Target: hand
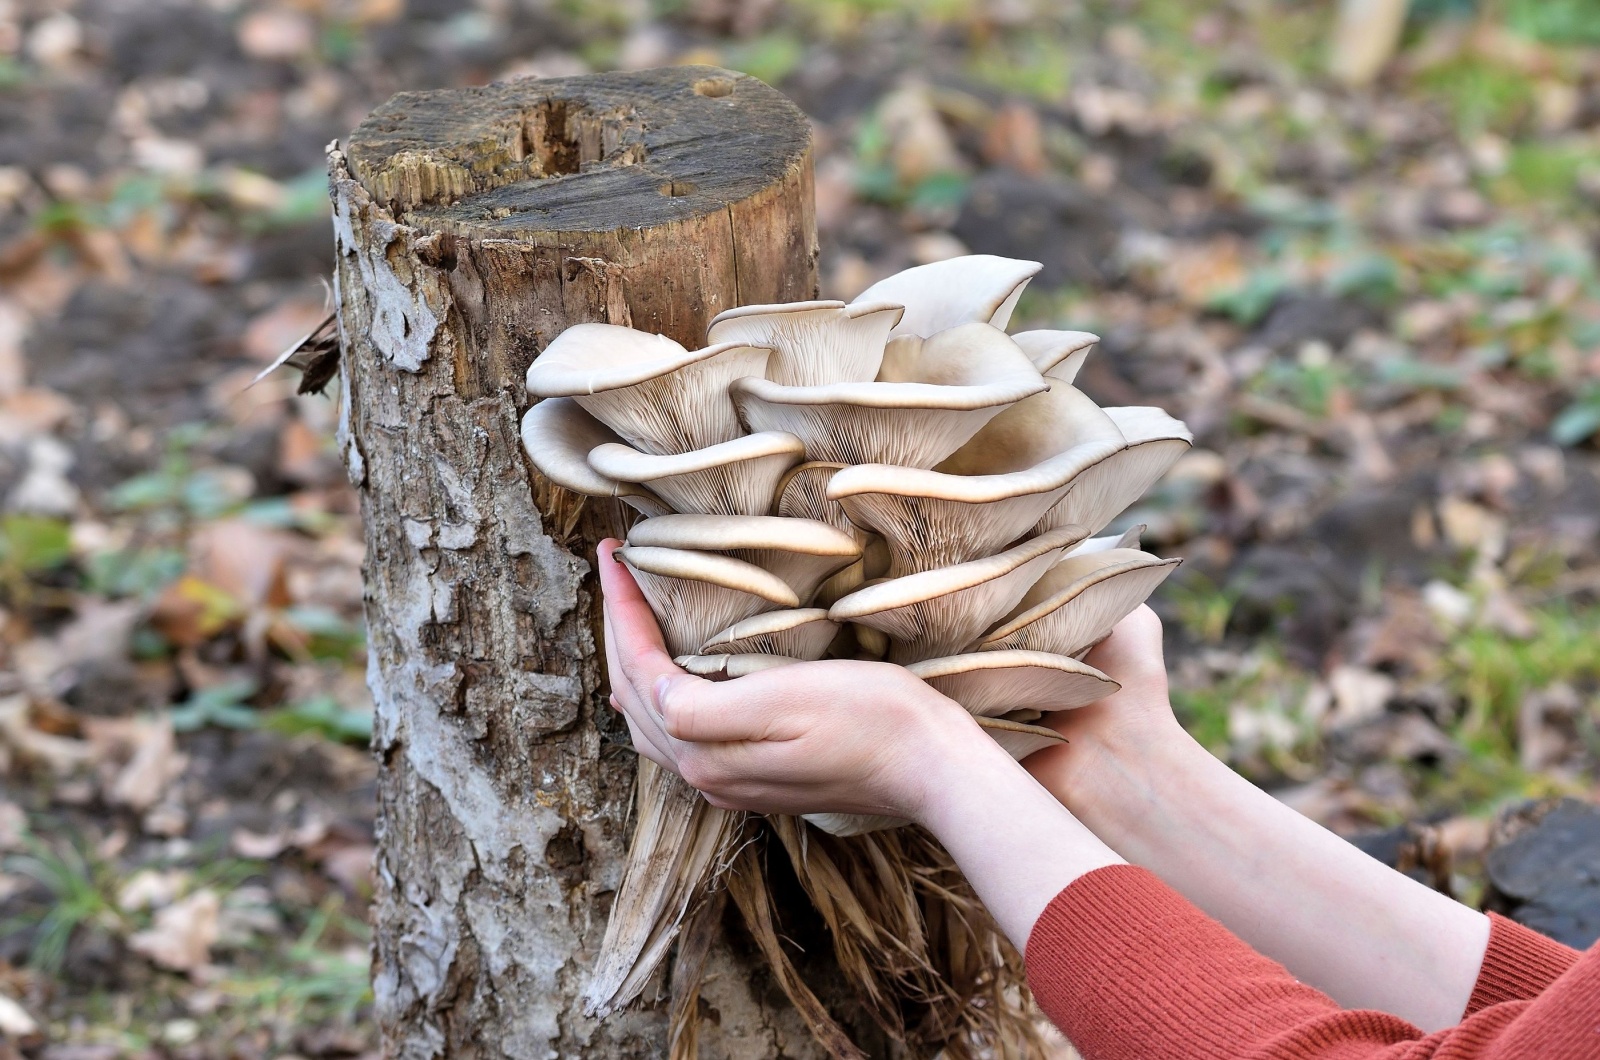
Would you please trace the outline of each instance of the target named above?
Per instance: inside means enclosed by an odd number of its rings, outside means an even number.
[[[635,747],[642,755],[679,774],[717,807],[771,813],[837,812],[879,814],[921,820],[943,772],[938,763],[958,765],[987,754],[1006,757],[959,706],[901,668],[879,663],[844,661],[801,663],[718,683],[691,676],[672,664],[655,620],[629,571],[612,557],[618,542],[606,540],[599,547],[607,662],[613,688],[612,703],[627,719]]]
[[[1054,728],[1069,742],[1037,752],[1023,763],[1039,782],[1075,811],[1099,790],[1098,779],[1107,768],[1118,768],[1118,759],[1140,758],[1155,744],[1185,736],[1171,709],[1163,651],[1163,629],[1159,618],[1148,606],[1142,605],[1127,616],[1084,659],[1122,685],[1116,693],[1085,707],[1048,713],[1039,723]]]

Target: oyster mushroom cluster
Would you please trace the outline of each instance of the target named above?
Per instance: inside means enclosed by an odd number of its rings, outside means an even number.
[[[1097,336],[1073,331],[1005,332],[1016,301],[1040,264],[978,254],[911,268],[875,284],[854,300],[735,307],[713,319],[704,348],[692,351],[665,337],[607,324],[580,324],[560,333],[526,373],[529,395],[540,398],[521,423],[530,460],[555,484],[586,495],[619,498],[642,513],[616,555],[631,568],[679,663],[692,673],[729,680],[765,668],[830,657],[883,659],[901,665],[968,709],[988,735],[1019,759],[1060,739],[1039,717],[1100,699],[1118,686],[1080,657],[1154,590],[1178,562],[1139,551],[1137,533],[1095,537],[1158,480],[1192,443],[1185,425],[1155,407],[1101,408],[1072,384]],[[892,819],[818,813],[807,820],[834,834],[849,835],[902,823]]]

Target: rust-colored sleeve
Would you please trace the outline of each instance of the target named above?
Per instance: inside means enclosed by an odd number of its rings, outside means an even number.
[[[1455,1027],[1427,1035],[1402,1019],[1381,1012],[1341,1010],[1330,998],[1294,979],[1282,966],[1261,956],[1146,870],[1115,865],[1089,873],[1062,891],[1043,912],[1029,939],[1026,956],[1030,983],[1041,1006],[1088,1060],[1496,1060],[1595,1060],[1600,1057],[1600,947],[1576,961],[1534,1000],[1507,1000],[1481,1008]],[[1507,944],[1521,953],[1538,944],[1516,938]],[[1502,954],[1512,967],[1534,960],[1513,957],[1511,948]],[[1541,950],[1540,967],[1555,955]],[[1516,976],[1525,985],[1531,973]]]
[[[1580,960],[1579,952],[1506,918],[1490,913],[1491,929],[1489,944],[1465,1014],[1470,1016],[1487,1007],[1507,1001],[1533,999]]]

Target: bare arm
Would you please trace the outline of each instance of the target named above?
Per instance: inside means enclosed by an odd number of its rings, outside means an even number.
[[[1070,744],[1035,754],[1026,765],[1084,824],[1130,862],[1146,867],[1260,951],[1346,1007],[1384,1010],[1430,1031],[1458,1023],[1468,1002],[1488,943],[1488,918],[1381,864],[1238,776],[1185,733],[1171,711],[1161,650],[1161,624],[1146,607],[1131,616],[1087,659],[1123,684],[1121,691],[1098,704],[1054,715],[1051,723],[1067,736]]]

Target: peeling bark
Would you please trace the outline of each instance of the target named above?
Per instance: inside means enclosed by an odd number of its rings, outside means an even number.
[[[815,255],[809,131],[802,114],[775,92],[744,76],[703,66],[395,96],[329,155],[342,355],[339,443],[360,496],[365,528],[369,671],[380,772],[374,985],[386,1056],[655,1058],[667,1052],[667,1005],[659,1002],[597,1023],[581,1016],[580,998],[621,872],[629,830],[635,759],[603,699],[592,545],[623,527],[620,507],[576,498],[540,479],[523,456],[518,431],[526,366],[565,326],[590,320],[631,325],[698,346],[713,315],[733,305],[815,297]],[[700,1028],[700,1056],[730,1058],[821,1055],[754,952],[698,931],[692,958],[707,970],[698,1005],[717,1010]]]

